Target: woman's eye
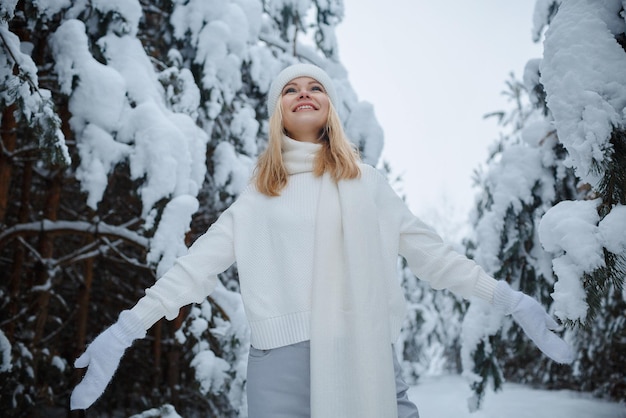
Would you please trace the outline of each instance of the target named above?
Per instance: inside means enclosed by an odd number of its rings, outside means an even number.
[[[283,94],[294,93],[296,92],[296,89],[292,87],[288,88],[286,88],[283,92]]]
[[[323,90],[321,86],[314,86],[310,89],[313,91],[318,91],[323,92]]]

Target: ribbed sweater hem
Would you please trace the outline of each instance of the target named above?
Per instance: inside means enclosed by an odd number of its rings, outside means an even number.
[[[311,311],[303,311],[261,320],[249,321],[251,344],[258,349],[270,349],[293,344],[303,341],[310,340],[310,325]],[[165,315],[164,307],[156,300],[144,297],[131,309],[141,320],[146,331]],[[390,342],[395,343],[400,333],[404,320],[404,316],[390,315]]]
[[[310,331],[310,323],[311,311],[302,311],[288,314],[276,317],[258,320],[249,320],[250,332],[250,341],[252,346],[258,349],[270,349],[297,343],[309,339]]]
[[[252,346],[258,349],[266,350],[293,344],[303,341],[310,340],[310,331],[311,311],[303,311],[277,317],[249,322],[251,333],[250,337]],[[400,334],[404,318],[392,314],[389,318],[391,335],[390,336],[390,342],[395,343]]]

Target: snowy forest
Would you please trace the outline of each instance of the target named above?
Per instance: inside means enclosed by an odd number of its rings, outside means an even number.
[[[341,0],[0,0],[0,135],[0,409],[6,417],[79,416],[69,410],[69,395],[83,374],[72,365],[88,343],[137,300],[243,191],[268,137],[266,95],[272,78],[290,62],[311,62],[323,68],[333,77],[340,99],[338,109],[348,136],[360,150],[364,161],[387,173],[390,167],[380,159],[384,138],[372,104],[359,100],[340,61],[335,30],[346,12]],[[626,0],[537,0],[532,23],[535,42],[543,42],[543,58],[528,60],[522,80],[502,77],[511,108],[489,115],[499,122],[501,134],[474,180],[480,191],[463,250],[489,273],[536,298],[563,324],[562,336],[576,349],[573,365],[558,365],[542,355],[511,319],[493,315],[488,304],[462,300],[447,292],[433,291],[399,262],[399,272],[410,310],[397,348],[408,383],[419,384],[420,375],[442,373],[464,374],[474,394],[470,409],[479,409],[486,392],[499,389],[504,380],[546,388],[589,392],[597,397],[626,402],[626,113]],[[185,416],[246,417],[245,380],[249,342],[235,266],[220,276],[221,284],[203,303],[183,308],[174,321],[161,320],[127,352],[111,385],[91,409],[96,416]]]

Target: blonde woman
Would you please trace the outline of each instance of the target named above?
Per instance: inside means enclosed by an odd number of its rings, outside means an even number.
[[[121,313],[118,321],[96,338],[76,362],[76,367],[88,367],[85,377],[72,393],[71,409],[86,409],[100,396],[113,375],[125,350],[160,318],[174,319],[183,305],[200,302],[215,288],[218,274],[237,262],[242,297],[250,329],[251,344],[248,365],[247,392],[249,418],[373,418],[418,417],[417,407],[409,400],[393,348],[405,314],[405,301],[397,277],[397,256],[403,255],[412,271],[436,289],[448,289],[463,297],[480,296],[513,317],[546,355],[563,364],[572,360],[570,347],[551,331],[557,325],[538,302],[487,275],[477,264],[452,250],[433,231],[412,214],[376,169],[360,162],[357,153],[346,137],[334,106],[339,101],[330,77],[318,66],[297,63],[284,69],[275,79],[268,94],[270,125],[268,149],[259,157],[255,175],[249,187],[189,249],[132,309]]]

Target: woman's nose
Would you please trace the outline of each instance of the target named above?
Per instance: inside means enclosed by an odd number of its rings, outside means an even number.
[[[310,95],[310,93],[308,89],[304,89],[300,91],[300,95],[299,96],[300,98],[309,97]]]

